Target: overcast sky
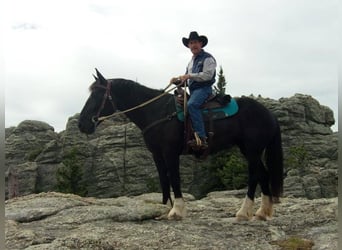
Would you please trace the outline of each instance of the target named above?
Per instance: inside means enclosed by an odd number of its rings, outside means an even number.
[[[209,41],[205,49],[216,58],[218,65],[222,66],[228,83],[227,92],[233,96],[254,94],[275,99],[292,96],[296,93],[311,95],[322,104],[333,109],[337,123],[337,42],[338,0],[251,0],[247,1],[217,0],[208,1],[192,0],[155,1],[127,0],[123,1],[89,0],[55,0],[12,0],[6,2],[3,18],[3,32],[5,60],[5,127],[16,126],[25,119],[45,121],[58,131],[64,130],[68,118],[81,110],[89,94],[88,89],[93,80],[92,74],[96,66],[106,78],[125,78],[137,81],[144,85],[159,89],[164,88],[171,77],[183,74],[186,66],[191,57],[191,53],[181,42],[182,37],[188,37],[190,31],[197,31],[201,35],[206,35]],[[337,130],[337,124],[332,129]]]

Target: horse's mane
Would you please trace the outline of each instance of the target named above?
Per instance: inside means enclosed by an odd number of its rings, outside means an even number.
[[[110,81],[119,89],[124,89],[129,92],[138,90],[142,93],[153,96],[157,94],[160,94],[164,91],[150,88],[143,85],[135,81],[125,79],[121,78],[115,78],[113,79],[107,79]],[[90,85],[89,90],[91,92],[99,85],[96,80],[95,82],[94,82]]]
[[[164,91],[160,90],[154,89],[141,84],[135,81],[119,79],[115,79],[118,81],[114,81],[114,84],[121,85],[120,87],[124,88],[129,92],[133,92],[137,91],[140,94],[144,96],[150,96],[151,98],[162,93]]]

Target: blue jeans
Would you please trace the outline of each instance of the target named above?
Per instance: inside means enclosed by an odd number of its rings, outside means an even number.
[[[190,92],[190,97],[187,104],[188,111],[191,119],[193,128],[196,133],[201,137],[206,137],[206,134],[203,120],[202,113],[200,107],[208,97],[212,94],[212,90],[211,86],[204,86],[204,87],[196,89]]]

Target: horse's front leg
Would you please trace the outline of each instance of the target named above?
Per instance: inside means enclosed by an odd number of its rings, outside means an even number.
[[[182,196],[180,180],[179,163],[179,155],[169,153],[164,155],[164,159],[167,165],[170,180],[171,184],[174,194],[175,198],[174,203],[172,208],[167,216],[169,220],[178,220],[184,218],[186,215],[186,211],[185,204],[184,200]]]
[[[153,158],[157,168],[160,182],[161,190],[162,188],[162,193],[163,197],[162,198],[162,202],[163,204],[167,204],[169,201],[171,205],[171,207],[173,203],[170,194],[170,185],[167,171],[167,167],[163,157],[161,153],[153,153]]]

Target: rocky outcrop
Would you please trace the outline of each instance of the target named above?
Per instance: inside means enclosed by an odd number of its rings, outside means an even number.
[[[311,95],[296,94],[289,98],[280,98],[278,101],[267,98],[257,97],[255,99],[262,103],[274,112],[278,118],[282,126],[282,132],[291,135],[298,136],[298,134],[323,135],[327,135],[332,133],[330,128],[335,122],[332,110],[328,107],[322,105],[315,99]]]
[[[6,129],[5,155],[6,159],[6,197],[11,197],[33,193],[56,191],[57,180],[56,176],[58,169],[62,169],[71,152],[77,152],[75,160],[80,167],[83,178],[80,183],[85,186],[88,196],[103,197],[115,197],[125,195],[136,195],[149,192],[159,191],[159,182],[156,169],[150,153],[146,148],[139,129],[124,117],[115,118],[115,121],[109,120],[102,123],[95,134],[88,137],[80,133],[77,127],[78,114],[68,119],[66,130],[60,133],[55,133],[53,128],[44,122],[32,121],[25,121],[14,127]],[[285,182],[285,196],[316,198],[337,196],[337,133],[333,133],[330,128],[334,123],[333,113],[330,108],[320,105],[313,97],[306,95],[297,94],[292,97],[275,100],[259,97],[254,97],[274,112],[280,121],[284,146],[286,175]],[[191,156],[181,156],[181,174],[183,191],[191,193],[198,197],[203,195],[202,186],[207,182],[206,162],[197,161]]]
[[[133,197],[125,197],[101,199],[91,198],[83,198],[75,195],[50,192],[25,196],[7,200],[5,204],[5,236],[7,249],[156,249],[275,249],[326,249],[333,250],[337,249],[338,236],[337,231],[337,198],[309,200],[305,198],[283,198],[280,204],[275,205],[275,213],[273,219],[266,221],[251,221],[237,222],[234,216],[242,202],[242,198],[235,197],[240,193],[228,191],[210,193],[204,198],[196,201],[193,196],[186,194],[187,217],[181,221],[155,220],[156,217],[168,212],[169,207],[159,204],[161,193],[151,193]],[[260,205],[260,197],[255,200],[256,207]],[[287,245],[293,248],[279,248]]]
[[[17,164],[20,164],[29,161],[33,161],[43,150],[46,144],[52,140],[56,140],[59,136],[54,132],[54,128],[46,123],[38,121],[26,120],[18,125],[18,127],[6,129],[5,134],[6,132],[5,154],[6,158],[6,169]]]
[[[36,192],[37,179],[40,177],[45,180],[45,178],[49,178],[49,176],[42,177],[38,174],[40,170],[36,158],[45,153],[48,149],[50,144],[59,140],[58,134],[54,132],[54,128],[46,123],[38,121],[26,120],[19,124],[18,127],[6,129],[5,152],[5,162],[6,182],[10,182],[12,185],[12,190],[14,194],[22,195]],[[6,195],[11,197],[13,195],[8,195],[8,185],[6,185]],[[61,162],[61,157],[56,161]],[[7,180],[9,175],[12,180]]]
[[[284,153],[286,173],[286,177],[284,183],[285,195],[289,196],[314,198],[325,197],[333,197],[337,196],[338,176],[338,140],[337,133],[333,133],[330,127],[335,123],[332,110],[328,107],[320,105],[319,102],[309,95],[297,94],[289,98],[282,98],[277,101],[266,98],[257,97],[256,99],[270,109],[277,117],[281,125],[282,137]]]

